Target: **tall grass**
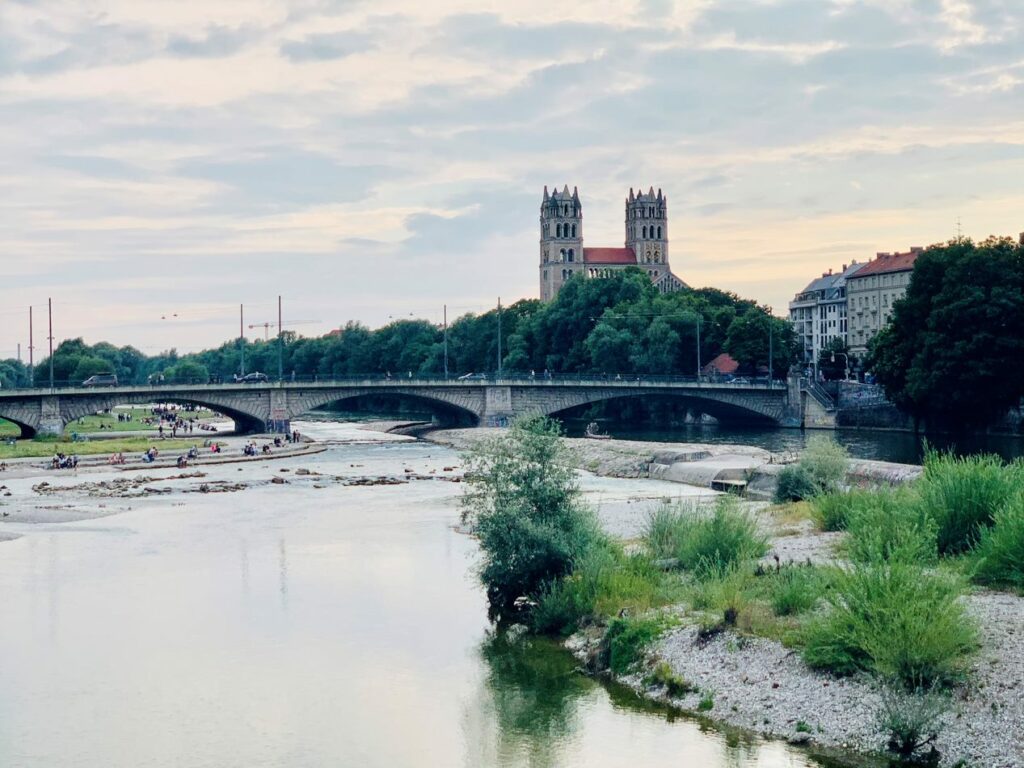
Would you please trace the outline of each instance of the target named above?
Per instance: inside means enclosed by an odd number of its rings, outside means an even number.
[[[933,563],[937,557],[937,524],[920,502],[915,492],[907,488],[851,492],[847,524],[848,536],[843,546],[850,560],[862,563],[881,562],[892,560],[922,564]]]
[[[731,496],[722,496],[717,500],[711,515],[697,506],[664,506],[650,517],[644,537],[650,552],[656,557],[677,559],[681,568],[692,572],[699,578],[731,567],[740,562],[763,556],[768,548],[767,538],[752,517],[741,509],[738,500]]]
[[[1024,480],[1024,467],[1018,463],[1007,467],[997,456],[976,456],[960,457],[932,452],[926,456],[923,474],[916,485],[923,507],[933,519],[937,527],[937,543],[940,554],[957,554],[967,551],[978,543],[984,530],[993,523],[996,513],[1018,490]]]
[[[552,582],[539,594],[536,605],[530,613],[530,627],[535,632],[552,635],[567,635],[588,621],[602,619],[625,610],[632,613],[641,613],[672,602],[681,596],[682,588],[678,579],[655,567],[649,558],[641,555],[626,555],[616,544],[608,543],[590,549],[579,561],[571,575]]]
[[[666,631],[675,623],[667,616],[634,618],[630,617],[617,618],[611,621],[605,634],[604,641],[607,651],[607,665],[615,674],[623,674],[629,671],[642,660],[647,649]]]
[[[981,583],[1010,585],[1024,590],[1024,494],[1018,493],[995,513],[993,526],[982,531],[977,548],[978,559],[974,578]]]
[[[769,576],[768,597],[774,614],[778,616],[794,616],[808,612],[818,604],[826,587],[826,582],[817,568],[803,566],[788,566]]]
[[[828,610],[808,625],[804,633],[804,658],[810,666],[843,675],[866,671],[895,682],[908,690],[953,684],[964,676],[970,657],[977,645],[977,632],[962,603],[963,585],[959,578],[949,573],[925,570],[911,564],[895,560],[857,565],[837,574],[834,588],[826,596]]]

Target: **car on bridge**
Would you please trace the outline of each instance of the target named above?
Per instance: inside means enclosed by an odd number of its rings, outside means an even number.
[[[265,383],[270,380],[266,374],[259,372],[252,372],[241,376],[235,375],[234,380],[235,383]]]
[[[99,374],[91,376],[82,382],[82,386],[87,388],[102,387],[114,387],[118,386],[118,380],[116,374]]]

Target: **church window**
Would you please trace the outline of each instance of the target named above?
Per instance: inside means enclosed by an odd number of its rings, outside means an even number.
[[[562,231],[562,225],[557,223],[556,228],[556,237],[560,238],[562,234],[561,229]]]
[[[564,208],[564,215],[568,216],[569,208],[568,210],[568,205],[565,205]]]
[[[646,238],[647,236],[647,228],[645,225],[643,228],[643,237]]]
[[[568,261],[571,262],[575,261],[574,260],[574,249],[570,248],[567,252]]]
[[[560,260],[565,263],[566,257],[566,249],[562,248],[561,250],[560,248]]]
[[[571,234],[573,238],[575,238],[577,233],[577,227],[574,223],[571,227]]]
[[[658,239],[662,239],[662,230],[661,226],[657,226],[657,237]]]

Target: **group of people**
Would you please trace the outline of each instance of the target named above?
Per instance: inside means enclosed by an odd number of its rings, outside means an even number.
[[[77,455],[72,455],[68,456],[58,451],[51,459],[51,469],[76,469],[80,460]]]
[[[261,450],[254,441],[249,441],[243,448],[243,455],[253,457],[261,454],[266,455],[271,453],[272,451],[270,443],[264,443]]]

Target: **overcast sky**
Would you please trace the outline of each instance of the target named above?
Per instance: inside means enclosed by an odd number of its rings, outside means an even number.
[[[36,345],[42,347],[46,298],[55,299],[55,335],[134,344],[150,354],[170,346],[193,350],[237,334],[239,302],[253,325],[276,318],[276,295],[284,295],[285,325],[312,335],[356,318],[374,326],[409,313],[439,321],[445,301],[452,315],[537,294],[538,210],[543,184],[578,186],[583,199],[586,245],[622,245],[624,197],[630,187],[661,187],[669,197],[672,270],[693,286],[714,285],[772,305],[780,315],[794,292],[829,267],[952,237],[959,217],[966,236],[1024,231],[1024,2],[1012,0],[338,0],[0,0],[0,358],[27,344],[27,306],[37,306]]]

